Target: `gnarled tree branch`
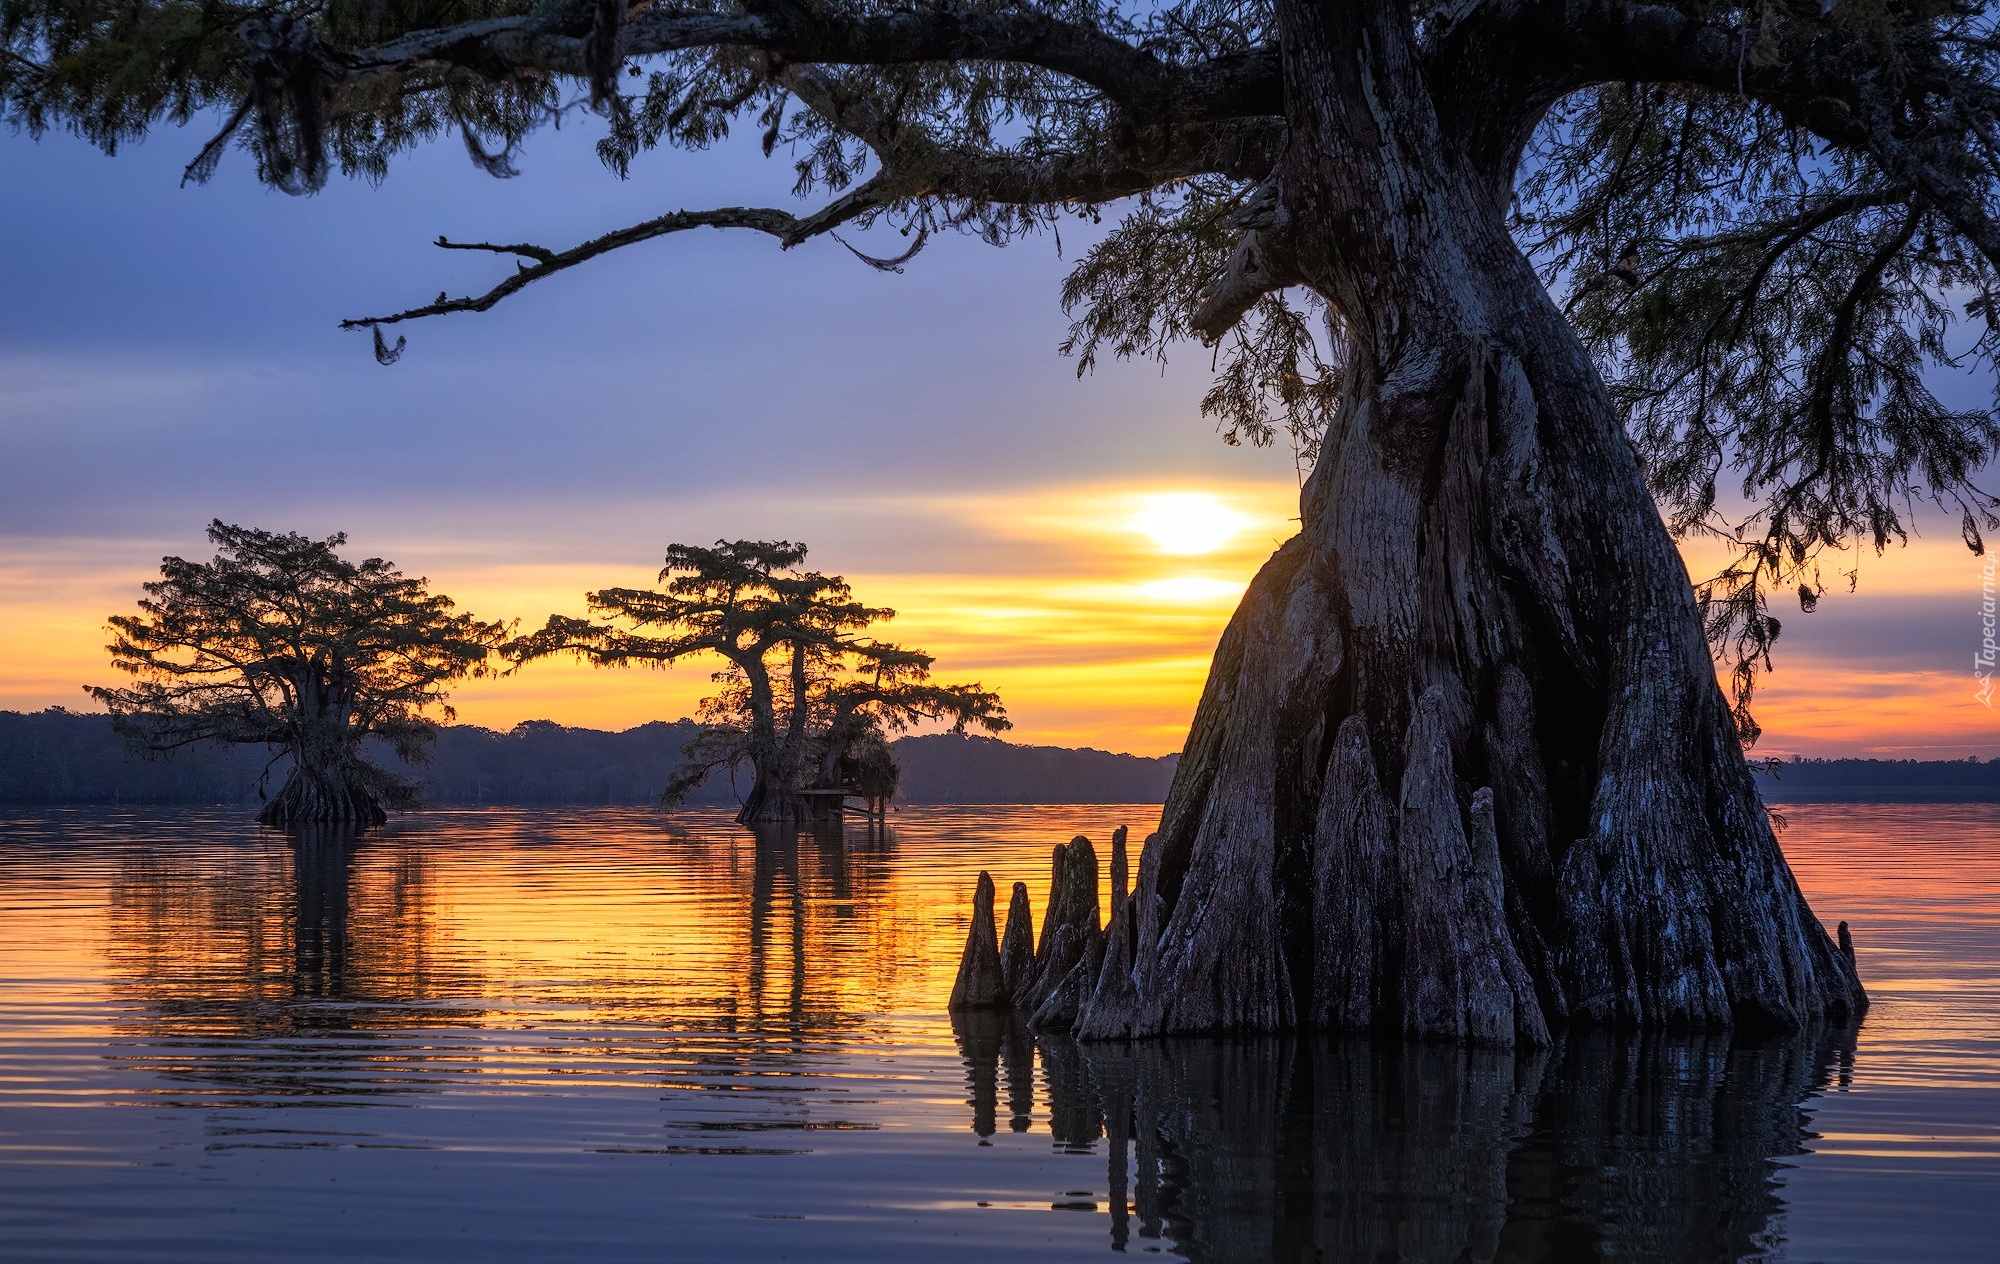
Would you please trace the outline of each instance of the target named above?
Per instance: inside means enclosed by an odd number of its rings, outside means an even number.
[[[1189,322],[1204,343],[1213,346],[1235,327],[1264,295],[1301,281],[1291,241],[1291,224],[1275,186],[1267,181],[1252,194],[1233,222],[1243,230],[1224,273],[1209,286]]]
[[[856,15],[788,4],[755,6],[750,13],[723,14],[652,8],[630,16],[620,32],[619,50],[629,57],[711,47],[753,48],[794,63],[885,66],[975,60],[1036,66],[1073,78],[1135,112],[1154,117],[1191,119],[1273,115],[1282,111],[1281,79],[1274,50],[1217,58],[1195,66],[1176,66],[1103,30],[1026,9],[970,10],[939,8]],[[433,69],[458,68],[496,79],[527,70],[584,77],[589,75],[588,32],[564,30],[558,18],[528,16],[496,19],[414,34],[338,58],[340,81],[350,88]]]
[[[1441,114],[1507,178],[1529,132],[1561,97],[1592,85],[1612,83],[1682,84],[1755,101],[1819,139],[1851,152],[1865,153],[1886,176],[1923,194],[1993,266],[2000,267],[2000,224],[1963,168],[1978,161],[1968,150],[1969,119],[2000,111],[2000,91],[1939,56],[1905,58],[1894,65],[1877,64],[1854,42],[1829,52],[1833,17],[1792,17],[1800,32],[1787,56],[1751,57],[1748,31],[1669,5],[1626,0],[1488,0],[1462,10],[1427,42],[1424,56]],[[1498,83],[1467,75],[1470,67],[1503,63],[1514,71]],[[1897,114],[1884,94],[1890,83],[1911,107]],[[1957,120],[1938,118],[1925,102],[1949,102]]]
[[[369,328],[457,312],[482,312],[537,281],[617,249],[694,228],[747,228],[777,238],[785,249],[899,202],[945,197],[971,203],[1046,204],[1095,204],[1140,193],[1172,180],[1211,172],[1253,180],[1269,172],[1281,132],[1274,122],[1255,120],[1114,131],[1095,147],[1054,154],[1024,154],[941,144],[921,128],[905,123],[867,97],[847,90],[813,67],[775,67],[772,76],[830,124],[870,145],[882,165],[874,177],[815,213],[801,217],[780,209],[743,207],[674,212],[592,239],[559,253],[537,245],[437,242],[442,247],[518,255],[534,261],[482,294],[448,298],[383,316],[348,319],[342,328]],[[887,264],[900,267],[914,249]],[[873,267],[883,263],[855,251]]]
[[[515,273],[482,294],[451,298],[442,293],[435,302],[389,314],[342,320],[342,329],[371,329],[410,320],[459,312],[484,312],[533,283],[623,247],[696,228],[744,228],[777,238],[783,249],[828,232],[882,205],[882,189],[871,181],[803,219],[780,209],[739,207],[697,211],[677,211],[594,238],[561,252],[530,244],[454,243],[440,237],[436,244],[442,248],[511,254],[534,260],[533,265],[518,265]]]

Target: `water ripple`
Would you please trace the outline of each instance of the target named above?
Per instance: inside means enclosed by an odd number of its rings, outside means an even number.
[[[1850,921],[1875,1007],[1858,1036],[1753,1046],[1712,1041],[1574,1042],[1546,1056],[1272,1040],[1084,1048],[942,1016],[978,868],[1027,882],[1039,917],[1052,843],[1126,823],[1143,834],[1157,807],[1033,807],[906,810],[891,828],[762,844],[715,813],[481,810],[428,812],[352,843],[296,844],[225,811],[55,810],[0,817],[0,1258],[203,1259],[296,1258],[1051,1259],[1160,1248],[1193,1259],[1987,1259],[2000,1228],[2000,958],[2000,805],[1790,805],[1786,851],[1821,916]]]

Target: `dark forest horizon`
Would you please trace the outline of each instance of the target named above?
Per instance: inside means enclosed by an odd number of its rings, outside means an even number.
[[[427,763],[403,765],[385,750],[373,756],[426,784],[423,799],[433,805],[532,803],[654,804],[701,725],[683,717],[610,731],[529,719],[503,731],[468,724],[442,726]],[[176,754],[149,758],[112,730],[109,716],[54,708],[34,713],[0,710],[0,803],[178,802],[239,803],[256,801],[258,779],[271,757],[262,747],[201,744]],[[1178,761],[1177,753],[1151,757],[1083,748],[1015,744],[997,739],[947,734],[906,736],[890,746],[906,776],[898,803],[1162,802]],[[717,773],[686,799],[689,806],[732,806],[749,787],[746,777],[733,790],[727,775]],[[266,777],[267,794],[283,779],[282,765]]]
[[[406,770],[426,783],[425,804],[438,807],[584,804],[651,805],[698,724],[683,718],[611,730],[526,719],[507,731],[469,724],[443,726],[430,762]],[[255,803],[257,779],[269,757],[259,748],[198,747],[171,757],[146,759],[112,731],[106,715],[53,708],[38,712],[0,710],[0,804]],[[1146,756],[1081,747],[1017,743],[998,738],[933,734],[904,737],[891,745],[906,778],[897,804],[1163,803],[1180,755]],[[1944,760],[1796,757],[1758,771],[1759,788],[1767,802],[2000,802],[2000,758]],[[687,799],[690,807],[722,807],[737,803],[725,777],[716,777]]]

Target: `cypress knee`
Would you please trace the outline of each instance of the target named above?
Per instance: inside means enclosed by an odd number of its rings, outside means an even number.
[[[1092,932],[1084,937],[1085,948],[1078,960],[1048,993],[1030,1016],[1030,1026],[1037,1031],[1071,1031],[1097,994],[1112,940],[1128,932],[1126,830],[1123,825],[1113,832],[1111,868],[1111,920],[1104,934],[1095,934],[1096,920],[1091,921]],[[1072,888],[1072,900],[1088,899],[1092,912],[1096,910],[1095,883],[1085,897],[1079,887]],[[1071,858],[1073,874],[1077,854],[1072,846]],[[1130,952],[1121,954],[1129,970]]]
[[[1057,844],[1051,852],[1051,874],[1049,894],[1044,911],[1044,919],[1035,953],[1038,965],[1046,959],[1055,929],[1065,919],[1065,903],[1068,891],[1066,880],[1069,844]]]
[[[1034,1016],[1093,949],[1101,950],[1101,916],[1098,904],[1098,865],[1090,839],[1079,835],[1065,847],[1057,846],[1052,857],[1051,895],[1045,914],[1031,987],[1015,993],[1015,1005]]]
[[[1128,836],[1128,827],[1120,825],[1113,833],[1110,875],[1111,887],[1110,899],[1111,919],[1115,922],[1127,898],[1128,890],[1127,842]]]
[[[1004,984],[1010,997],[1029,984],[1035,967],[1034,934],[1027,887],[1024,882],[1014,882],[1000,950],[1001,971]]]
[[[982,871],[979,877],[972,918],[958,974],[948,1004],[951,1011],[1007,1008],[1010,996],[1003,980],[994,919],[995,888],[989,873]]]
[[[1112,870],[1112,914],[1106,929],[1100,963],[1091,989],[1085,993],[1071,1030],[1081,1039],[1103,1039],[1125,1034],[1138,1001],[1134,971],[1138,935],[1134,897],[1126,889],[1127,872],[1123,829],[1114,835]],[[1146,869],[1145,857],[1159,836],[1150,834],[1141,847],[1141,870]]]

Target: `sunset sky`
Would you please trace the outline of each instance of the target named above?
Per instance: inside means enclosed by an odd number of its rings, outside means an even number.
[[[586,588],[651,583],[666,543],[756,536],[808,542],[815,567],[848,575],[862,598],[900,611],[891,636],[938,654],[940,675],[999,689],[1017,726],[1012,739],[1157,754],[1178,750],[1217,635],[1249,575],[1295,525],[1297,483],[1289,452],[1224,447],[1197,413],[1209,358],[1190,346],[1168,368],[1113,364],[1080,381],[1055,348],[1066,326],[1055,296],[1066,265],[1047,238],[997,251],[969,240],[936,240],[899,277],[871,271],[830,240],[782,253],[764,238],[703,232],[641,246],[529,290],[492,313],[415,325],[403,363],[382,369],[339,320],[490,285],[510,264],[430,248],[432,237],[565,243],[675,207],[786,202],[787,168],[739,151],[655,157],[620,185],[573,130],[532,140],[517,180],[494,182],[446,144],[402,164],[380,190],[344,182],[309,200],[262,191],[239,155],[202,189],[176,183],[201,137],[164,133],[113,161],[67,138],[0,137],[0,229],[15,246],[0,261],[0,708],[87,707],[79,684],[106,681],[102,619],[128,607],[164,552],[204,556],[207,519],[351,537],[352,554],[388,556],[484,616],[537,622],[550,611],[579,612]],[[1792,612],[1757,713],[1767,732],[1759,753],[1943,758],[2000,753],[2000,718],[1973,699],[1982,566],[1945,522],[1930,523],[1909,549],[1859,557],[1859,590],[1830,596],[1811,617]],[[690,713],[708,682],[705,667],[628,674],[541,663],[519,676],[462,687],[460,719],[499,728],[531,717],[612,728]]]

